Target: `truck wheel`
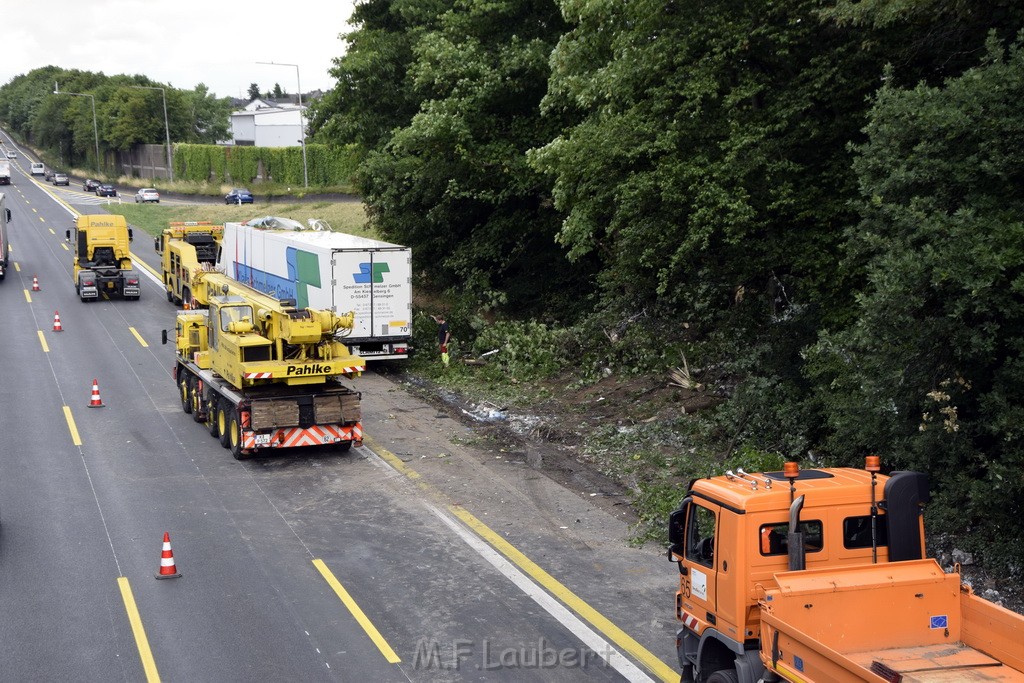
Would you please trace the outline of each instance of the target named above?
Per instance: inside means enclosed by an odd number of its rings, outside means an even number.
[[[338,453],[343,453],[347,452],[351,449],[352,445],[352,441],[344,441],[336,444],[335,448]]]
[[[211,436],[215,438],[219,437],[220,433],[218,427],[218,422],[217,417],[219,410],[218,406],[219,402],[216,398],[210,400],[207,411],[207,427]]]
[[[198,389],[195,378],[190,378],[190,394],[192,398],[192,417],[195,422],[200,423],[204,421],[201,415],[203,408],[203,401],[201,393]]]
[[[217,427],[219,434],[219,440],[221,445],[227,449],[230,443],[229,438],[230,420],[228,411],[223,401],[218,403],[216,410]]]
[[[183,412],[187,414],[192,413],[192,401],[189,375],[183,371],[178,371],[182,373],[179,379],[179,390]]]
[[[243,453],[241,438],[241,434],[240,421],[237,409],[232,409],[230,414],[229,427],[229,448],[233,457],[237,460],[242,460],[247,458],[248,454]]]
[[[713,672],[707,679],[707,683],[738,683],[738,677],[736,671],[732,669],[724,669]]]

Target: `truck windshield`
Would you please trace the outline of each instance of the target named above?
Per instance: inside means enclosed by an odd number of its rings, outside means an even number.
[[[223,332],[227,332],[230,323],[244,320],[248,322],[253,322],[252,306],[247,305],[236,305],[232,306],[223,306],[220,310],[220,327]]]

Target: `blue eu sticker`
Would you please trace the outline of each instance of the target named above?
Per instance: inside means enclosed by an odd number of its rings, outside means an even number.
[[[798,656],[794,656],[794,666],[797,671],[804,672],[804,663],[801,657]]]
[[[947,615],[939,615],[935,616],[931,616],[929,629],[942,629],[948,627],[948,619]]]

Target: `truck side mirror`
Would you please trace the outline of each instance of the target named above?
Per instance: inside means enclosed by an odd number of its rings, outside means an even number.
[[[162,329],[164,330],[161,330],[161,343],[165,346],[168,342],[168,333],[166,329]]]
[[[5,208],[5,214],[6,222],[11,222],[12,218],[12,214],[10,209],[9,208]]]
[[[129,227],[128,230],[129,241],[132,241],[133,239],[133,232],[132,228]]]
[[[688,511],[692,502],[692,498],[688,497],[682,501],[679,509],[672,512],[669,517],[668,530],[668,539],[670,543],[667,554],[669,560],[673,559],[673,554],[682,556],[685,548],[685,527]]]
[[[66,241],[70,242],[71,240],[71,230],[69,229],[67,230],[66,231]]]
[[[160,244],[160,239],[161,238],[158,237],[154,238],[154,248],[157,253],[161,253]]]

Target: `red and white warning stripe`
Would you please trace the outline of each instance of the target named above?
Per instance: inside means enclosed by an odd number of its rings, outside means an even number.
[[[273,372],[260,372],[258,373],[244,373],[244,379],[269,379],[273,377]]]
[[[259,445],[272,448],[287,448],[291,447],[325,445],[347,441],[362,441],[362,431],[360,426],[348,427],[336,425],[316,425],[305,429],[299,427],[278,429],[272,433],[268,442],[264,441]],[[243,435],[243,449],[257,448],[256,433],[248,432]]]
[[[696,631],[698,624],[698,620],[693,616],[685,612],[681,612],[681,620],[686,627],[692,631]]]

